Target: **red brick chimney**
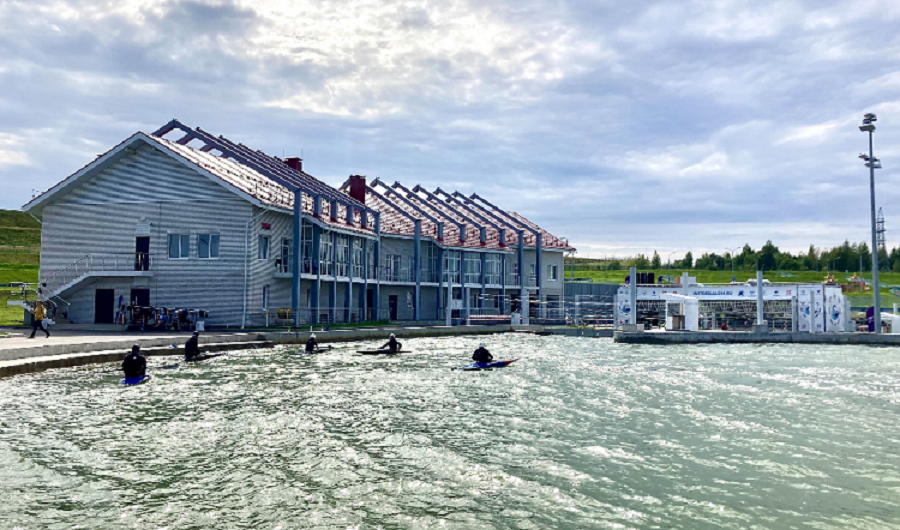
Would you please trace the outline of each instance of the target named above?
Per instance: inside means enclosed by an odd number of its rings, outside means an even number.
[[[362,175],[350,175],[350,196],[365,205],[366,187],[366,176]]]
[[[298,157],[289,157],[284,160],[286,165],[298,171],[302,171],[302,159]]]

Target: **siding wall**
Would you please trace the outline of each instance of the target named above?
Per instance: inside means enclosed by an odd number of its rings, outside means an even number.
[[[210,312],[209,324],[240,324],[243,300],[245,227],[253,208],[250,204],[202,175],[148,146],[144,146],[96,176],[82,186],[43,208],[41,278],[66,266],[89,253],[100,255],[122,254],[124,260],[135,252],[135,231],[138,224],[151,223],[150,247],[152,278],[103,280],[83,285],[80,290],[69,295],[70,313],[78,322],[94,322],[94,290],[112,285],[116,290],[116,301],[122,292],[129,299],[131,284],[150,289],[152,304],[169,307],[183,307],[204,309]],[[220,234],[220,258],[211,260],[198,260],[197,243],[199,233]],[[190,258],[186,260],[168,260],[168,233],[191,235]]]

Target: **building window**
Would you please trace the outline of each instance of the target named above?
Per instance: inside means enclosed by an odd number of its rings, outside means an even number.
[[[401,255],[387,254],[385,257],[385,281],[400,281],[401,277],[401,271],[402,257]]]
[[[190,236],[182,234],[169,234],[168,237],[169,259],[189,259]]]
[[[481,283],[482,280],[481,275],[481,255],[478,253],[465,253],[464,263],[465,269],[465,283],[474,284]]]
[[[352,276],[355,278],[363,278],[363,248],[364,240],[359,239],[356,244],[352,246]]]
[[[269,285],[265,285],[263,288],[263,311],[267,311],[269,307],[269,299],[270,289]]]
[[[320,240],[320,250],[319,263],[320,273],[323,275],[331,276],[333,273],[334,244],[333,243],[331,234],[327,232]]]
[[[219,257],[219,248],[220,236],[217,234],[200,234],[198,237],[198,255],[199,259],[215,259]]]
[[[449,283],[460,283],[461,278],[460,275],[460,252],[456,251],[446,251],[444,254],[444,265],[446,278]]]
[[[336,276],[346,277],[349,276],[349,261],[350,257],[349,238],[345,235],[338,234],[336,240],[337,240],[336,265]]]
[[[497,254],[487,254],[485,261],[485,283],[490,284],[501,284],[501,256]]]
[[[558,265],[548,265],[548,280],[553,281],[557,281],[558,279]]]
[[[265,235],[258,235],[258,259],[263,260],[269,259],[269,236]]]
[[[281,255],[281,264],[279,270],[280,272],[285,273],[293,272],[293,264],[292,239],[282,238]]]

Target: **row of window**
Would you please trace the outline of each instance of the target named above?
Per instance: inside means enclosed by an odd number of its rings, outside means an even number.
[[[190,259],[191,236],[188,234],[168,234],[168,255],[169,259]],[[220,243],[220,236],[217,234],[198,234],[197,239],[197,257],[200,259],[215,259],[219,257]]]
[[[219,234],[198,234],[197,239],[197,255],[199,259],[215,259],[219,257],[220,239]],[[191,236],[187,234],[168,234],[168,253],[170,259],[188,259],[190,255]],[[481,274],[481,257],[477,254],[468,253],[464,256],[466,283],[479,283]],[[338,236],[337,271],[339,276],[347,276],[347,266],[351,256],[347,236]],[[324,268],[323,273],[331,276],[331,266],[335,248],[331,241],[326,238],[321,241],[320,260]],[[492,254],[486,257],[486,267],[485,274],[489,283],[500,283],[500,256]],[[458,252],[448,252],[444,259],[445,270],[455,277],[460,271],[461,258]],[[270,253],[270,237],[266,235],[258,235],[258,260],[268,260]],[[393,273],[399,275],[402,261],[402,256],[387,254],[385,258],[385,267]],[[361,276],[362,268],[362,247],[354,245],[352,263],[354,275]],[[547,265],[547,278],[551,281],[558,281],[558,265]],[[291,240],[283,239],[282,244],[283,259],[291,256]],[[426,263],[436,268],[437,257],[428,248]],[[531,275],[535,276],[536,264],[530,264]],[[409,268],[414,269],[413,257],[409,257]],[[518,273],[517,264],[513,264],[513,275]],[[286,258],[285,265],[290,262]]]

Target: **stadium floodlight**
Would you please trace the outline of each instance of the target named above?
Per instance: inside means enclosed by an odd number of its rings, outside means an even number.
[[[866,113],[859,129],[863,132],[868,132],[869,140],[869,155],[861,154],[860,158],[865,161],[865,165],[870,171],[870,197],[872,250],[872,265],[874,300],[874,332],[878,334],[882,333],[881,324],[881,307],[879,273],[879,262],[877,240],[876,206],[875,197],[874,170],[881,168],[880,161],[874,157],[873,142],[873,134],[876,129],[874,123],[878,119],[874,113]]]

